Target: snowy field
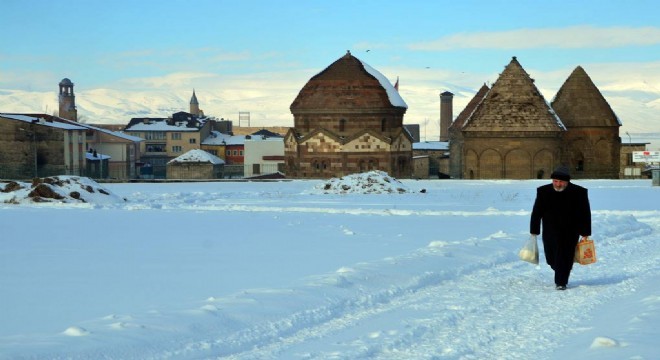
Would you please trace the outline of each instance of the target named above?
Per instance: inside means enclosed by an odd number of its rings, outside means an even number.
[[[555,291],[552,270],[542,261],[539,267],[519,260],[517,253],[529,235],[529,218],[536,188],[549,180],[509,181],[373,181],[364,183],[313,181],[138,184],[91,184],[108,191],[83,194],[84,202],[63,200],[37,203],[25,200],[21,191],[0,194],[0,359],[487,359],[659,359],[660,330],[660,187],[653,187],[650,180],[592,180],[575,182],[589,189],[598,263],[574,267],[567,291]]]

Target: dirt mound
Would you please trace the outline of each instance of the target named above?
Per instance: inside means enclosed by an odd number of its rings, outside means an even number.
[[[413,192],[398,180],[389,176],[386,172],[380,171],[370,171],[370,172],[354,174],[338,178],[331,179],[316,187],[314,192],[326,194],[346,194],[350,193],[369,194],[394,194],[411,193]]]
[[[85,177],[69,176],[54,176],[56,177],[36,178],[31,183],[14,181],[4,184],[0,184],[0,201],[7,203],[11,203],[18,204],[28,202],[49,202],[72,203],[109,203],[124,202],[126,200],[112,193],[94,181]]]

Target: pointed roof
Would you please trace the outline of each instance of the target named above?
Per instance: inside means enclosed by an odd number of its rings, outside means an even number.
[[[289,108],[293,111],[300,110],[334,110],[338,109],[349,110],[379,109],[397,107],[405,111],[408,107],[395,88],[384,75],[354,56],[348,50],[346,54],[309,80],[301,90]]]
[[[485,83],[484,83],[474,96],[460,113],[452,123],[449,128],[453,130],[455,129],[459,129],[463,126],[465,122],[472,114],[477,106],[484,98],[490,89]]]
[[[199,149],[193,149],[169,161],[168,164],[177,163],[202,163],[221,164],[225,164],[224,160],[203,150]]]
[[[190,102],[191,105],[199,105],[195,92],[194,88],[193,91],[193,92]]]
[[[534,81],[518,62],[515,56],[505,68],[491,88],[466,121],[462,131],[515,132],[547,132],[564,131],[565,127],[534,84]]]
[[[552,106],[567,127],[585,127],[620,126],[621,122],[601,93],[581,66],[577,66],[570,75],[559,90],[552,102]]]

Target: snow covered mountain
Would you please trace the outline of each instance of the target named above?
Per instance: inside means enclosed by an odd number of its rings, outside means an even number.
[[[153,90],[120,90],[103,88],[89,89],[76,89],[76,102],[80,121],[86,123],[126,124],[134,117],[165,117],[179,111],[188,111],[193,88],[182,87],[168,90],[161,88]],[[250,126],[292,126],[293,118],[289,110],[290,105],[298,92],[298,83],[284,87],[265,89],[253,84],[257,89],[228,89],[217,88],[195,92],[201,108],[206,115],[233,120],[238,127],[239,112],[250,112]],[[660,91],[634,89],[630,88],[607,88],[600,90],[623,123],[621,133],[623,138],[626,131],[637,135],[633,141],[645,141],[646,134],[660,132],[657,124],[660,123]],[[424,132],[427,139],[435,139],[439,133],[437,121],[439,117],[439,101],[437,97],[429,98],[429,94],[432,90],[416,87],[412,85],[400,91],[409,107],[405,117],[405,123],[429,126]],[[52,114],[58,111],[58,94],[56,89],[47,92],[0,89],[0,112],[34,113],[39,112]],[[460,88],[454,91],[454,116],[458,115],[476,91]],[[544,94],[546,100],[550,101],[556,89],[539,88]],[[447,88],[455,88],[457,85],[447,84]],[[246,122],[241,126],[249,126]]]
[[[88,90],[75,90],[79,121],[86,123],[126,124],[134,117],[166,117],[176,112],[189,110],[189,105],[193,89],[184,89],[172,91],[158,90],[139,91],[135,90],[124,91],[101,88]],[[278,93],[268,98],[256,98],[252,97],[237,99],[226,91],[211,92],[197,92],[200,108],[206,115],[233,120],[237,123],[239,112],[250,112],[251,126],[272,126],[277,125],[288,126],[292,125],[292,116],[287,108],[295,95],[291,94],[290,98]],[[35,92],[15,90],[0,90],[0,112],[33,113],[43,113],[52,114],[58,111],[58,95],[56,91],[48,92]]]

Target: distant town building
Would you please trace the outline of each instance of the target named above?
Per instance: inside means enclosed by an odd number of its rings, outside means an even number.
[[[169,118],[132,118],[123,131],[127,134],[144,139],[140,146],[141,156],[140,166],[145,174],[157,178],[166,178],[167,162],[193,149],[200,149],[200,144],[211,134],[212,120],[205,118],[199,118],[191,113],[179,112],[174,114]]]
[[[264,129],[251,135],[245,136],[244,151],[245,149],[244,164],[244,178],[284,172],[284,144],[283,137]]]
[[[200,149],[193,149],[171,160],[167,164],[167,179],[218,179],[223,178],[223,169],[225,162],[220,158]]]
[[[0,178],[17,179],[63,175],[84,175],[86,168],[86,128],[72,123],[57,122],[45,115],[5,114],[0,114]]]
[[[425,179],[426,178],[437,178],[444,179],[449,178],[449,143],[446,141],[425,141],[413,143],[413,161],[415,168],[415,178]],[[426,163],[426,168],[421,164]]]

